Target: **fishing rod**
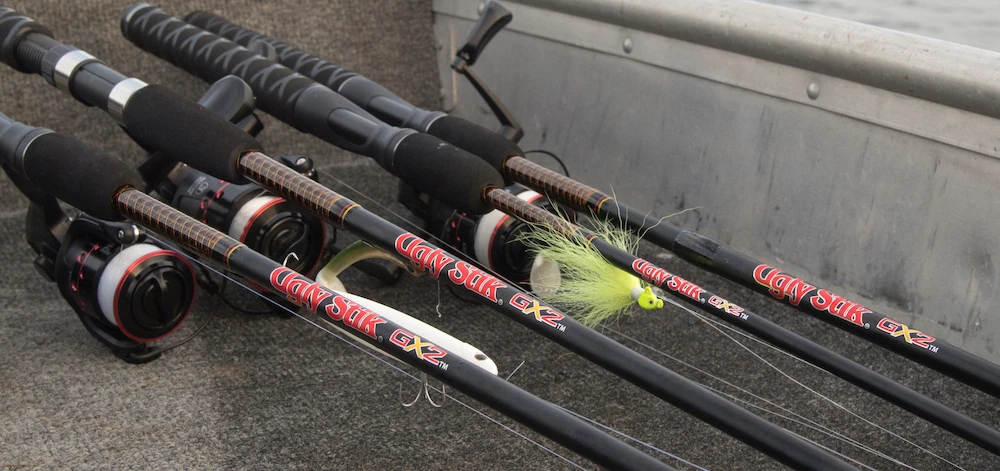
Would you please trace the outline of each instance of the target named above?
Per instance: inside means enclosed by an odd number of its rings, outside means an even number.
[[[594,248],[611,264],[653,285],[675,294],[678,298],[719,319],[749,332],[930,422],[996,454],[1000,454],[1000,432],[986,426],[880,374],[751,312],[705,289],[599,239],[591,232],[584,230],[497,187],[489,188],[483,187],[482,198],[489,206],[527,221],[545,226],[569,239]],[[262,109],[300,127],[307,127],[309,116],[297,116],[296,91],[288,87],[279,93],[273,84],[287,83],[293,78],[299,80],[299,75],[230,41],[177,20],[157,8],[144,4],[139,4],[127,10],[122,21],[123,32],[133,43],[207,80],[212,80],[229,73],[240,75],[249,80],[257,95],[261,97]],[[303,78],[299,81],[311,91],[319,87]],[[268,70],[268,77],[256,71]],[[468,182],[455,181],[451,184],[464,184]]]
[[[255,283],[270,287],[313,314],[330,319],[360,340],[449,385],[600,465],[614,469],[646,470],[651,469],[675,469],[611,437],[559,408],[524,391],[443,348],[431,338],[422,338],[401,325],[368,308],[353,296],[331,290],[249,248],[236,240],[196,220],[136,189],[142,182],[138,174],[121,161],[69,137],[0,118],[0,135],[6,137],[3,148],[4,169],[31,182],[46,192],[86,212],[129,219],[199,254]],[[14,132],[5,132],[11,128],[22,128]]]
[[[854,469],[818,447],[758,417],[651,360],[578,323],[513,286],[381,218],[340,195],[257,151],[254,140],[230,123],[156,85],[129,85],[129,94],[117,94],[113,91],[137,79],[127,79],[93,59],[79,67],[79,71],[94,67],[106,76],[123,77],[116,83],[93,86],[89,76],[74,71],[64,79],[75,96],[90,96],[95,104],[112,112],[133,136],[148,147],[177,156],[178,160],[221,178],[249,178],[275,194],[295,202],[330,223],[354,232],[371,244],[406,260],[416,269],[446,281],[487,301],[485,304],[537,332],[785,464],[798,469]],[[296,109],[329,117],[322,136],[330,141],[343,142],[351,138],[356,142],[346,147],[379,156],[392,155],[410,157],[385,164],[405,175],[408,168],[416,175],[438,174],[436,167],[451,160],[468,160],[461,151],[431,137],[413,132],[405,133],[389,151],[376,146],[393,140],[375,142],[371,139],[398,131],[376,121],[338,95],[302,77],[269,70],[285,86],[259,96],[260,103],[267,104],[283,98],[283,92],[291,92],[301,106]],[[426,188],[472,208],[492,209],[480,196],[486,188],[502,187],[502,179],[487,165],[473,159],[482,166],[455,165],[449,169],[462,176],[462,184],[443,189],[432,186]],[[13,36],[16,44],[4,45],[16,52],[14,59],[25,59],[20,69],[38,73],[42,57],[78,53],[47,35],[34,31]],[[445,152],[444,157],[434,160],[412,158],[421,152]],[[323,131],[316,122],[311,122],[313,132]],[[175,136],[192,136],[179,144]],[[471,169],[470,175],[462,175],[461,169]],[[191,143],[203,139],[204,147]],[[24,25],[37,24],[25,18]],[[77,80],[78,74],[89,80]]]
[[[661,218],[628,206],[598,190],[527,160],[522,150],[507,137],[517,136],[510,124],[517,123],[495,95],[469,70],[488,43],[512,18],[511,12],[490,0],[451,67],[466,76],[505,126],[499,134],[458,117],[419,109],[363,76],[310,55],[290,45],[241,27],[210,13],[195,11],[184,17],[189,23],[265,53],[272,51],[278,62],[335,90],[384,121],[435,135],[484,159],[501,172],[505,179],[523,184],[580,211],[588,211],[628,228],[643,239],[672,252],[694,265],[733,281],[880,346],[994,396],[1000,398],[1000,366],[819,286],[752,258],[697,232],[683,229]]]

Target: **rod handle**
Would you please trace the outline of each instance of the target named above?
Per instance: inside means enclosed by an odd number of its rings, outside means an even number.
[[[114,221],[123,219],[116,209],[115,202],[116,193],[124,187],[142,188],[142,181],[137,172],[122,161],[94,147],[83,143],[71,137],[53,132],[48,129],[29,126],[15,121],[0,113],[0,160],[4,170],[28,181],[46,194],[53,196],[97,218]]]

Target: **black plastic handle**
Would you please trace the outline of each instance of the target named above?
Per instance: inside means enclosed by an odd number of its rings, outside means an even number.
[[[275,52],[274,60],[291,69],[335,91],[389,125],[403,127],[425,132],[431,123],[445,114],[425,110],[410,104],[381,85],[361,75],[313,56],[291,45],[244,28],[216,15],[204,12],[196,11],[185,16],[185,21],[194,26],[218,35],[250,49],[259,49],[259,45],[266,45]]]
[[[214,81],[231,74],[241,77],[253,88],[258,100],[258,107],[300,130],[312,133],[343,149],[375,158],[381,163],[391,158],[392,149],[405,134],[402,130],[393,128],[381,122],[342,96],[283,66],[258,55],[230,41],[189,25],[150,5],[138,4],[127,11],[122,23],[123,32],[127,38],[138,46],[208,81]]]
[[[249,48],[253,45],[261,43],[269,45],[275,52],[274,60],[334,90],[338,89],[341,83],[357,74],[347,69],[315,57],[291,45],[277,40],[230,22],[224,18],[207,12],[199,11],[193,11],[184,17],[184,21],[191,25],[230,40],[242,46]]]
[[[11,8],[0,6],[0,60],[18,71],[29,72],[20,65],[17,57],[17,46],[22,38],[32,33],[39,33],[48,36],[53,36],[49,30],[32,19],[17,12]]]
[[[115,194],[124,187],[142,188],[142,181],[137,172],[122,161],[98,149],[80,142],[68,136],[55,133],[48,129],[29,126],[15,121],[0,113],[0,160],[5,171],[14,173],[32,184],[46,194],[51,195],[97,218],[108,220],[123,220],[115,206]]]
[[[476,62],[488,43],[508,24],[512,21],[513,17],[512,13],[494,0],[489,0],[482,14],[470,33],[465,45],[458,51],[457,55],[463,58],[467,65],[471,66]]]
[[[497,170],[463,151],[434,137],[390,126],[374,117],[343,96],[279,64],[251,52],[235,43],[185,23],[150,5],[139,4],[127,10],[122,21],[122,29],[125,36],[136,45],[210,81],[232,73],[248,81],[257,96],[260,108],[303,131],[312,134],[346,150],[374,158],[385,168],[408,183],[461,210],[476,214],[487,212],[492,208],[483,202],[482,196],[487,189],[504,186]]]
[[[340,93],[361,107],[389,124],[418,130],[440,138],[483,159],[497,170],[502,172],[504,163],[510,156],[523,156],[521,149],[513,142],[501,135],[464,119],[437,112],[423,110],[407,102],[375,82],[348,70],[311,55],[291,45],[233,23],[220,16],[196,10],[185,16],[185,20],[192,25],[226,38],[246,47],[259,44],[265,44],[273,48],[278,62]],[[490,7],[491,15],[496,16],[497,7]]]

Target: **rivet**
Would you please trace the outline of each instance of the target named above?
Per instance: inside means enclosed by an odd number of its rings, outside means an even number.
[[[623,49],[625,53],[631,53],[633,50],[633,43],[631,39],[632,38],[626,38],[623,42]]]
[[[818,98],[820,92],[819,85],[815,82],[811,82],[807,87],[807,94],[809,98],[814,100]]]

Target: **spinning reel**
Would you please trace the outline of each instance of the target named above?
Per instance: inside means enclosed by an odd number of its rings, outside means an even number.
[[[44,259],[41,253],[35,263],[41,272],[55,281],[62,295],[74,309],[89,332],[106,345],[120,358],[129,363],[144,363],[159,357],[161,350],[146,344],[167,336],[183,323],[194,303],[197,284],[193,268],[182,254],[145,241],[144,236],[135,225],[104,221],[81,213],[71,222],[62,238],[62,243],[55,260]],[[45,267],[52,267],[51,273]]]
[[[506,279],[532,289],[531,282],[533,269],[537,269],[534,255],[530,253],[521,239],[531,228],[528,223],[497,210],[481,215],[472,215],[458,211],[439,201],[430,199],[418,191],[401,183],[398,200],[415,215],[422,219],[426,230],[457,250],[472,257],[481,264]],[[557,207],[543,195],[514,183],[505,189],[521,199],[550,212],[561,211],[570,221],[575,221],[574,213],[569,208]],[[452,291],[458,296],[460,292]]]
[[[129,363],[144,363],[159,357],[161,350],[147,344],[169,334],[182,324],[194,303],[197,282],[192,268],[181,254],[144,241],[144,236],[135,225],[125,222],[108,222],[83,213],[72,219],[61,208],[56,199],[22,177],[10,166],[16,164],[35,140],[51,131],[14,122],[0,113],[0,161],[11,180],[30,201],[26,222],[26,235],[28,243],[37,254],[34,265],[43,276],[57,284],[60,292],[92,335],[106,345],[120,358]]]

